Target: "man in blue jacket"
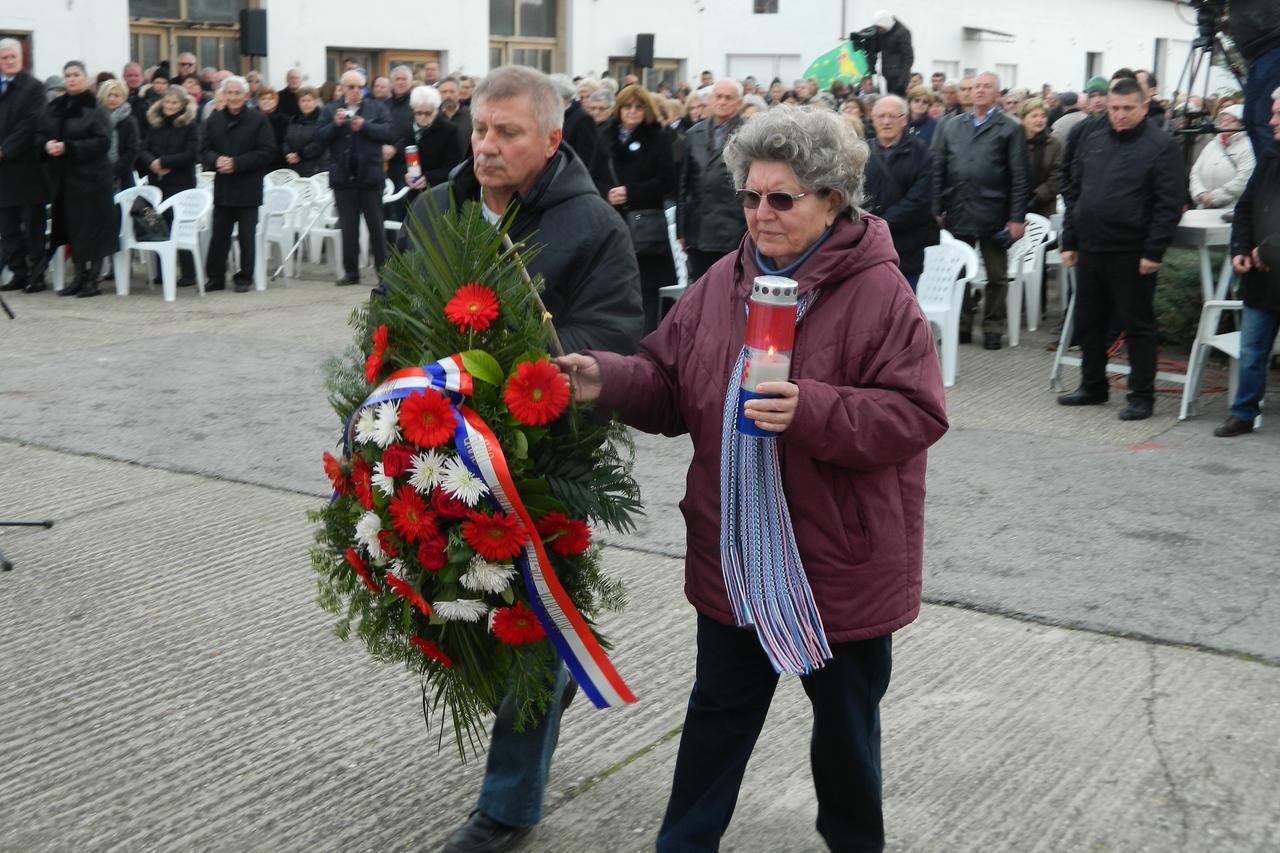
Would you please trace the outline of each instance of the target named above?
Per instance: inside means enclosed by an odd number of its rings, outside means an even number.
[[[376,269],[380,271],[386,259],[386,246],[383,231],[382,197],[386,176],[383,157],[383,144],[393,144],[394,132],[386,107],[376,100],[364,98],[365,76],[356,69],[344,73],[341,79],[342,101],[325,106],[315,137],[329,148],[330,163],[329,180],[334,196],[342,237],[344,275],[335,282],[338,286],[359,284],[359,220],[363,214]]]

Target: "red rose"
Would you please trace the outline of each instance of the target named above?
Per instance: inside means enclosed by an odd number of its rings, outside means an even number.
[[[447,539],[442,536],[437,536],[430,539],[426,539],[420,542],[417,554],[418,561],[422,568],[429,571],[438,571],[446,565],[447,555]]]
[[[398,556],[398,552],[397,541],[391,531],[384,529],[379,531],[378,536],[379,544],[382,550],[392,557]]]
[[[383,454],[382,461],[384,474],[389,477],[399,477],[410,469],[415,449],[408,444],[398,443],[387,447]]]
[[[466,503],[448,494],[442,488],[436,488],[433,492],[432,500],[435,511],[446,518],[459,519],[467,517],[471,511]]]

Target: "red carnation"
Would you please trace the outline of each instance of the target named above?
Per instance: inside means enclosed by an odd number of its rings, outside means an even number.
[[[363,508],[371,511],[375,508],[372,489],[372,469],[364,459],[358,455],[353,459],[351,478],[355,494]]]
[[[462,526],[463,538],[484,558],[492,562],[512,558],[519,553],[528,535],[523,526],[517,518],[502,512],[497,512],[492,515],[479,512],[471,512]]]
[[[495,609],[493,616],[493,633],[503,642],[510,645],[523,645],[532,643],[542,639],[546,636],[544,629],[533,613],[520,602],[511,607]]]
[[[587,550],[591,543],[591,533],[586,523],[579,519],[571,519],[558,512],[551,512],[541,517],[536,523],[537,531],[551,549],[558,554],[569,556],[580,554]]]
[[[445,443],[454,435],[455,421],[455,414],[448,398],[442,393],[433,389],[422,391],[416,391],[403,401],[400,413],[400,426],[406,438],[421,447],[436,447]]]
[[[333,491],[340,496],[347,496],[351,490],[351,484],[343,463],[330,453],[326,452],[323,456],[324,469],[332,484]]]
[[[446,493],[443,489],[437,488],[433,491],[432,498],[433,507],[438,514],[450,519],[458,519],[465,518],[471,513],[471,509],[466,503],[455,497]]]
[[[401,476],[410,469],[415,450],[411,446],[401,443],[396,443],[387,447],[383,454],[382,461],[384,474],[389,477],[397,477]]]
[[[435,517],[416,490],[410,487],[401,487],[391,499],[388,506],[393,526],[397,533],[410,543],[434,537],[438,530]]]
[[[397,541],[390,530],[384,529],[378,532],[378,539],[380,548],[391,557],[398,557],[399,549]]]
[[[445,668],[452,668],[454,664],[451,660],[436,643],[415,636],[411,638],[412,644],[425,656],[429,659],[437,661],[442,664]]]
[[[406,599],[424,615],[429,617],[432,612],[431,607],[413,586],[406,581],[393,574],[388,573],[385,578],[388,586],[394,594]]]
[[[570,388],[567,377],[552,362],[540,360],[520,364],[505,385],[503,399],[513,416],[522,424],[536,426],[548,423],[560,415],[569,402]]]
[[[386,325],[380,325],[372,335],[373,345],[373,350],[367,358],[365,365],[365,373],[366,381],[370,384],[374,384],[382,370],[384,356],[388,347],[388,331]]]
[[[453,297],[445,306],[445,314],[448,320],[458,326],[460,332],[465,332],[468,328],[474,331],[484,331],[499,314],[499,302],[493,290],[478,284],[470,283],[458,289]]]
[[[345,557],[347,561],[353,568],[365,585],[374,593],[380,593],[381,589],[367,569],[367,565],[360,557],[354,548],[347,548],[345,552]]]
[[[427,539],[423,539],[419,544],[417,556],[419,564],[426,570],[435,572],[443,568],[447,560],[447,539],[440,535]]]

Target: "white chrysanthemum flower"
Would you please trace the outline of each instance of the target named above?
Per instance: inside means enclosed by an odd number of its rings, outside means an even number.
[[[434,450],[428,450],[414,455],[411,460],[412,472],[409,482],[418,491],[423,494],[427,494],[440,483],[442,474],[447,458],[444,454]]]
[[[376,512],[368,511],[362,515],[355,528],[355,537],[367,550],[373,560],[385,559],[386,555],[381,546],[378,536],[382,528],[381,518]]]
[[[390,569],[392,573],[401,578],[405,578],[406,576],[405,564],[400,558],[394,558],[389,561]]]
[[[454,601],[440,601],[431,603],[432,612],[445,621],[477,622],[488,614],[489,608],[482,600],[459,599]]]
[[[374,407],[366,407],[360,410],[357,418],[355,435],[357,443],[368,443],[376,441],[376,413]]]
[[[372,484],[378,488],[384,495],[389,498],[393,496],[395,491],[395,486],[394,479],[385,473],[384,464],[380,461],[375,465],[371,480]]]
[[[441,472],[442,486],[447,493],[463,502],[470,507],[474,507],[481,497],[489,492],[487,485],[467,467],[461,458],[456,457],[447,461]]]
[[[374,429],[374,441],[384,449],[401,438],[398,422],[398,406],[393,400],[378,404]]]
[[[491,563],[481,560],[475,560],[464,574],[459,579],[462,586],[473,591],[497,594],[506,589],[515,573],[513,566]]]

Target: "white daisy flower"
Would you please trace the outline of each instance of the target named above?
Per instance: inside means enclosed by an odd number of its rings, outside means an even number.
[[[454,601],[440,601],[430,603],[433,613],[446,621],[477,622],[488,614],[489,608],[482,600],[459,599]]]
[[[398,406],[393,400],[378,404],[374,429],[374,440],[380,447],[385,448],[400,439],[400,431],[398,423]]]
[[[374,407],[367,407],[360,410],[356,423],[356,442],[361,443],[369,443],[375,441],[376,431],[376,413]]]
[[[447,460],[446,455],[434,450],[428,450],[414,455],[411,460],[412,472],[409,482],[420,493],[427,494],[440,483],[443,470]]]
[[[460,578],[461,585],[472,591],[497,594],[506,589],[515,573],[513,566],[491,563],[481,560],[475,560],[464,574]]]
[[[371,480],[372,484],[378,488],[388,499],[394,495],[395,487],[394,479],[385,473],[384,464],[380,461],[375,465]]]
[[[456,457],[447,461],[441,472],[442,486],[447,493],[468,505],[474,507],[481,497],[488,493],[489,489],[483,481],[470,470],[460,458]]]
[[[378,535],[382,529],[381,517],[375,512],[369,511],[362,515],[355,528],[355,537],[367,550],[373,560],[383,560],[386,556],[379,542]]]

